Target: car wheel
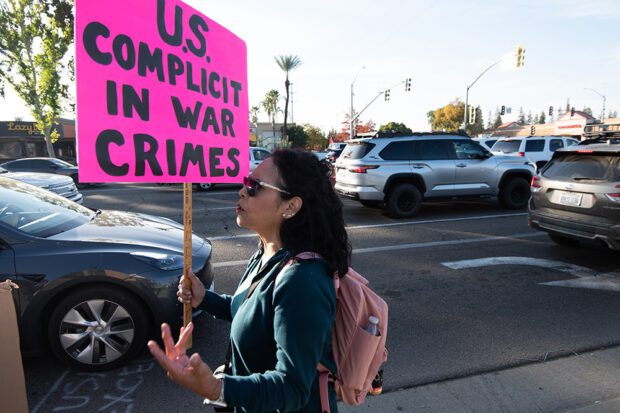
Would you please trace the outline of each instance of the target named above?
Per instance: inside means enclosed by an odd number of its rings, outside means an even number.
[[[531,194],[530,189],[530,184],[523,178],[518,177],[509,179],[505,182],[500,190],[499,199],[504,207],[510,209],[519,209],[526,206]]]
[[[383,207],[383,203],[382,201],[370,200],[366,200],[364,201],[360,201],[361,204],[366,207],[371,208],[375,208],[379,209]]]
[[[82,288],[70,294],[57,304],[52,313],[48,327],[48,338],[54,355],[64,361],[83,370],[94,371],[108,369],[123,363],[145,345],[149,323],[144,309],[137,300],[128,294],[114,288],[97,286]]]
[[[421,207],[422,197],[420,192],[417,187],[411,184],[400,184],[393,188],[388,195],[386,204],[386,208],[388,215],[394,218],[405,218],[413,216],[418,213],[418,212]]]
[[[579,240],[572,238],[560,235],[553,233],[548,233],[549,238],[555,243],[560,245],[565,246],[573,247],[578,245],[579,244]]]
[[[198,183],[200,184],[196,184],[197,189],[201,191],[208,191],[214,188],[214,184],[210,183]]]

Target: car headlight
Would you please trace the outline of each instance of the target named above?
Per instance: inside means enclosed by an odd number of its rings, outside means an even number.
[[[183,268],[183,256],[181,255],[166,254],[162,253],[146,252],[134,252],[130,255],[137,259],[155,267],[162,270],[169,271],[181,269]]]

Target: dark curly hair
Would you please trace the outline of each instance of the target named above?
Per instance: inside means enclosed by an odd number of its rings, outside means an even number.
[[[330,179],[332,168],[326,161],[320,161],[312,153],[288,149],[275,150],[272,156],[273,161],[279,172],[281,184],[291,195],[280,193],[282,199],[289,199],[298,195],[303,201],[301,209],[290,219],[284,221],[280,230],[280,237],[284,246],[294,255],[306,251],[315,252],[319,254],[327,261],[331,272],[337,272],[342,277],[349,267],[351,250],[343,218],[343,205],[333,188]]]

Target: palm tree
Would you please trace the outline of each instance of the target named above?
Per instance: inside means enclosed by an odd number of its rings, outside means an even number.
[[[288,116],[289,94],[289,88],[290,84],[289,79],[289,72],[299,67],[302,63],[301,59],[295,55],[282,55],[274,57],[274,58],[279,67],[284,71],[286,75],[285,84],[286,96],[285,103],[284,116],[283,137],[287,140],[287,122]]]
[[[268,116],[272,123],[273,131],[273,136],[275,140],[275,129],[276,117],[277,113],[282,110],[278,106],[278,102],[280,98],[279,92],[275,88],[266,93],[264,100],[261,103],[261,105]]]

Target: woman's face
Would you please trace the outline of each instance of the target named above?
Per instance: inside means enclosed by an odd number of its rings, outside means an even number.
[[[286,210],[287,202],[282,200],[279,192],[274,189],[261,186],[257,186],[255,195],[251,198],[248,194],[245,186],[239,191],[239,202],[236,209],[237,217],[236,221],[239,226],[252,230],[260,235],[267,236],[274,234],[279,234],[280,227],[284,219],[283,215]],[[270,157],[259,165],[251,175],[253,179],[281,188],[278,170]]]

